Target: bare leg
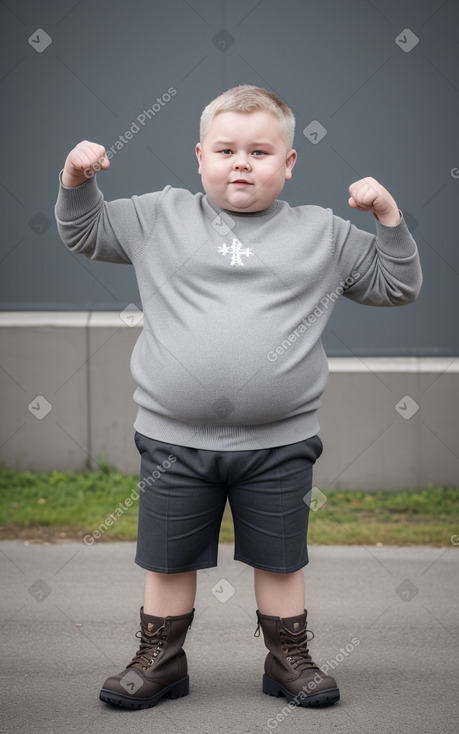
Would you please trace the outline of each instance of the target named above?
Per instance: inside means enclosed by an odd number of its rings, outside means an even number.
[[[144,599],[144,613],[158,617],[177,616],[190,613],[193,609],[196,593],[197,571],[173,574],[165,574],[148,571],[146,573]]]
[[[254,582],[256,601],[261,614],[270,616],[287,617],[297,616],[304,612],[305,600],[305,593],[303,569],[288,574],[274,573],[254,568]]]

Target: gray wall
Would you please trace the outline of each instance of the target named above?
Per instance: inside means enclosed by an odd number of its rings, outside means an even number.
[[[70,254],[59,240],[53,218],[58,173],[69,150],[83,137],[118,148],[109,171],[98,176],[108,200],[160,189],[167,184],[201,190],[194,153],[200,113],[209,100],[231,86],[249,82],[275,91],[291,105],[297,117],[296,147],[300,158],[282,196],[293,205],[312,203],[327,206],[362,227],[372,229],[371,215],[354,212],[347,205],[349,183],[370,174],[389,188],[404,211],[420,249],[426,282],[417,302],[401,309],[363,308],[341,298],[324,339],[332,369],[320,416],[326,450],[317,470],[319,487],[421,487],[431,483],[459,484],[458,416],[459,294],[458,200],[459,188],[459,74],[457,33],[459,13],[458,0],[230,0],[98,0],[7,0],[0,4],[2,39],[0,80],[5,122],[2,135],[0,273],[0,461],[11,467],[45,469],[95,467],[102,454],[119,469],[137,471],[137,455],[131,439],[135,411],[128,359],[139,328],[129,328],[118,316],[129,304],[140,304],[132,267],[93,262]],[[144,112],[172,87],[177,93],[149,119]],[[318,122],[327,132],[321,139],[310,135]],[[139,127],[124,144],[120,136]]]
[[[458,225],[459,161],[457,134],[459,115],[458,45],[459,5],[456,0],[261,0],[169,0],[165,1],[127,0],[8,0],[0,5],[0,23],[3,31],[0,81],[6,120],[6,134],[1,135],[2,161],[0,193],[4,210],[1,242],[0,308],[4,310],[121,310],[129,303],[140,305],[132,268],[93,262],[68,254],[58,239],[53,217],[58,173],[68,152],[81,138],[93,139],[110,148],[135,124],[140,128],[115,154],[110,171],[98,176],[107,198],[118,198],[162,188],[165,184],[201,189],[194,154],[200,112],[207,102],[228,87],[241,83],[253,83],[276,91],[290,104],[297,116],[296,147],[300,155],[292,181],[287,183],[282,196],[292,204],[313,203],[328,206],[363,227],[372,227],[371,215],[354,212],[347,205],[347,187],[354,179],[372,174],[391,190],[410,221],[422,254],[426,282],[418,302],[402,309],[365,309],[341,299],[324,343],[330,355],[447,355],[459,353]],[[178,91],[152,118],[139,125],[138,117],[171,87]],[[328,133],[315,144],[303,131],[317,119]]]

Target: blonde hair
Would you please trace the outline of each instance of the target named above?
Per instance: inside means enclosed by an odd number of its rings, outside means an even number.
[[[222,112],[231,111],[246,113],[265,110],[274,114],[279,119],[280,131],[289,151],[293,145],[295,126],[295,118],[291,109],[275,94],[265,89],[250,85],[239,85],[228,90],[210,102],[203,110],[200,121],[200,138],[201,144],[209,130],[211,124],[216,116]]]

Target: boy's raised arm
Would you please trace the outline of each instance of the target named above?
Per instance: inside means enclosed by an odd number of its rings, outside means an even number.
[[[71,252],[102,261],[131,264],[143,250],[146,238],[151,237],[155,220],[157,202],[160,192],[109,201],[105,201],[102,191],[98,188],[95,174],[99,171],[107,169],[110,165],[104,146],[85,140],[77,144],[69,153],[60,176],[60,184],[55,209],[56,222],[61,239]]]
[[[333,238],[338,267],[343,279],[351,277],[353,282],[344,291],[345,296],[359,303],[376,306],[395,306],[411,303],[419,294],[422,282],[422,273],[417,246],[408,229],[395,200],[389,192],[375,178],[367,177],[354,182],[349,188],[349,205],[358,210],[371,212],[377,220],[375,236],[338,217],[333,217]]]

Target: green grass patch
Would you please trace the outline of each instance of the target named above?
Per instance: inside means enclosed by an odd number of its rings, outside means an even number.
[[[89,534],[97,542],[112,540],[132,540],[136,538],[138,501],[134,499],[129,507],[125,500],[136,496],[138,475],[123,475],[106,467],[96,473],[64,473],[56,471],[49,473],[15,472],[0,468],[0,538],[18,538],[53,542],[68,539],[82,539]],[[431,487],[422,491],[337,491],[328,493],[326,502],[315,512],[310,511],[309,544],[342,545],[365,544],[450,546],[452,536],[459,536],[459,488]],[[227,507],[223,520],[220,536],[220,542],[234,542],[231,514]]]
[[[451,545],[451,536],[459,536],[459,489],[447,487],[430,487],[421,491],[412,491],[408,490],[367,492],[357,491],[336,491],[328,494],[326,503],[315,512],[310,513],[309,541],[316,544],[354,544],[375,545],[379,543],[386,545],[424,545],[447,546]]]

